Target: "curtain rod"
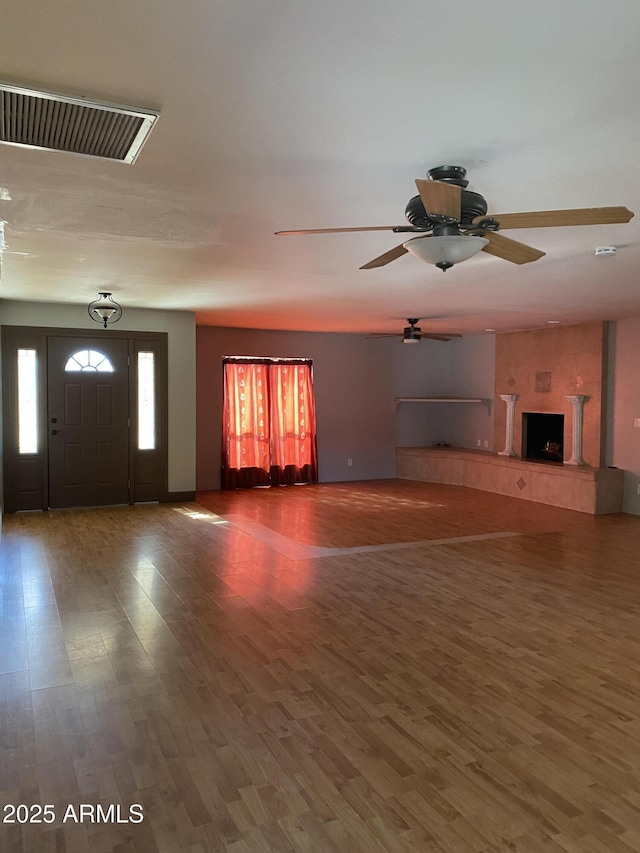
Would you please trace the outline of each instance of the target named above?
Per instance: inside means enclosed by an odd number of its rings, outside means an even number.
[[[243,363],[266,364],[281,363],[288,364],[303,364],[308,365],[312,364],[312,359],[299,357],[300,358],[280,358],[264,357],[242,356],[222,356],[223,363]]]

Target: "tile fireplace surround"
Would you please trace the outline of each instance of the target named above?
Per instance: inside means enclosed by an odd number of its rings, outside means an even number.
[[[510,405],[507,398],[513,398],[513,455],[522,456],[522,413],[564,414],[564,463],[575,464],[573,438],[576,422],[574,406],[577,398],[581,396],[581,456],[576,462],[596,468],[603,465],[603,388],[605,374],[606,326],[603,322],[574,326],[555,326],[543,329],[496,335],[494,406],[494,449],[503,451]]]
[[[496,335],[494,414],[494,453],[456,448],[396,448],[397,477],[466,486],[593,514],[622,512],[624,471],[603,467],[606,324],[592,323],[576,326],[558,327]],[[549,464],[522,459],[522,413],[564,414],[563,464]]]

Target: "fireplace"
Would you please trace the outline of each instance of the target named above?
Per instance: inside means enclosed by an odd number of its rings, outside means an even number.
[[[522,416],[522,458],[533,461],[563,464],[563,456],[564,415],[532,412],[525,412]]]

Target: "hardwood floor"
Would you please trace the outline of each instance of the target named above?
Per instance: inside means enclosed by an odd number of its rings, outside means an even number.
[[[1,823],[0,848],[4,853],[153,853],[271,853],[490,853],[623,853],[640,850],[640,518],[622,515],[594,517],[465,489],[404,481],[387,481],[199,495],[199,503],[5,515],[0,550],[0,820],[12,816],[11,805],[52,805],[53,823]]]

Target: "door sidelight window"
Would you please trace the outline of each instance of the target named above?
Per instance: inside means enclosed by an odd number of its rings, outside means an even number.
[[[156,446],[155,400],[155,357],[154,352],[144,351],[139,351],[137,355],[138,367],[138,450],[153,450]]]
[[[18,397],[18,449],[20,454],[36,454],[38,450],[37,371],[37,353],[35,349],[18,349],[17,353],[18,371],[17,375]]]

